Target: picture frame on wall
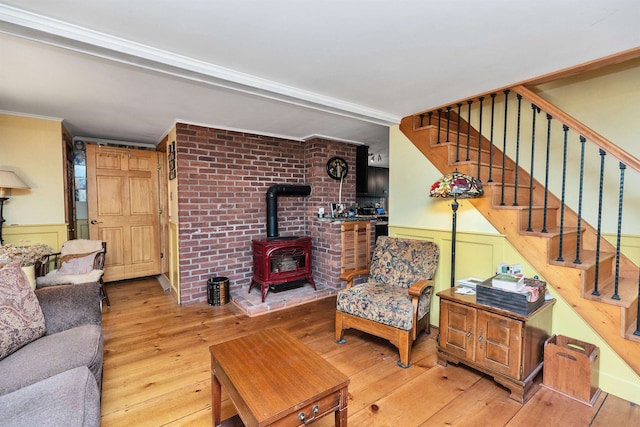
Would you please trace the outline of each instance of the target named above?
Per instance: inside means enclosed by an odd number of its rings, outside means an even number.
[[[170,145],[169,143],[168,152],[169,175],[169,180],[172,180],[176,178],[176,158],[175,141],[173,141]]]

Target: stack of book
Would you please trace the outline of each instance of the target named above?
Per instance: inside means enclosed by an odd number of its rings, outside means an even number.
[[[496,275],[491,279],[491,283],[493,287],[513,292],[518,292],[522,291],[525,285],[525,278],[523,274],[508,274],[502,273]]]

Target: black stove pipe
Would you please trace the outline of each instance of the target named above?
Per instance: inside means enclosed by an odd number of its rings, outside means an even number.
[[[277,196],[308,196],[311,192],[311,187],[307,185],[275,184],[270,187],[266,193],[267,209],[267,237],[278,237],[277,206]]]

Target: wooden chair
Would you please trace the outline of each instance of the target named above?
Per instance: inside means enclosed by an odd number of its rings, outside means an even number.
[[[347,288],[338,292],[335,328],[335,338],[338,343],[344,343],[344,330],[352,328],[387,339],[399,349],[399,366],[405,368],[410,366],[410,351],[419,331],[429,332],[429,320],[430,306],[433,289],[433,279],[439,260],[439,249],[434,243],[426,241],[379,236],[376,243],[367,282],[352,287],[353,278],[349,275],[342,276],[347,282]]]
[[[76,239],[65,242],[62,246],[60,252],[49,255],[36,263],[36,288],[65,284],[75,284],[93,282],[99,283],[100,289],[101,301],[106,301],[107,306],[111,305],[104,284],[103,278],[106,253],[106,242],[95,240]]]

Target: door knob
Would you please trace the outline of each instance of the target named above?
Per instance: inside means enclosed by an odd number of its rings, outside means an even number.
[[[102,221],[92,220],[91,219],[91,224],[94,225],[101,223],[102,223]]]

